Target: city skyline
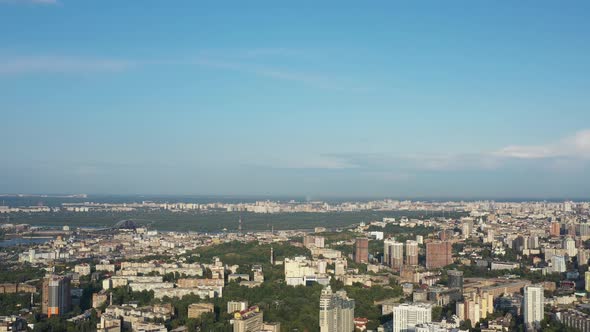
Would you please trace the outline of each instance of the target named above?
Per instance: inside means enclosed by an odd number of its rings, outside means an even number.
[[[341,0],[283,2],[266,0],[231,2],[141,0],[0,0],[0,201],[0,331],[27,332],[81,331],[98,332],[288,332],[517,332],[590,331],[590,80],[590,1],[421,1],[364,2]]]
[[[542,1],[531,4],[457,2],[453,4],[387,4],[377,7],[359,6],[349,2],[300,3],[293,5],[260,2],[228,6],[181,1],[171,7],[155,1],[122,4],[111,1],[84,3],[68,0],[0,0],[0,10],[5,13],[0,28],[11,33],[0,35],[0,140],[5,143],[0,171],[0,190],[9,193],[169,194],[300,196],[319,197],[373,197],[581,199],[588,198],[590,149],[589,74],[590,47],[586,41],[590,25],[585,15],[590,5],[582,1],[560,4]]]

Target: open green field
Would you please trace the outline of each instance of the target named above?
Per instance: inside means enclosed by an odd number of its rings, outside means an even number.
[[[288,213],[266,214],[227,212],[195,213],[189,212],[151,211],[138,211],[125,213],[76,213],[64,212],[41,214],[29,214],[19,213],[10,215],[9,222],[14,223],[24,223],[39,226],[60,226],[67,225],[71,227],[110,227],[118,221],[128,219],[132,220],[139,225],[147,225],[153,229],[175,231],[187,231],[216,232],[221,231],[225,228],[229,231],[236,231],[238,227],[238,220],[241,216],[243,220],[243,228],[245,232],[250,231],[273,230],[302,229],[309,229],[320,226],[331,228],[345,227],[356,223],[380,220],[385,217],[398,217],[420,218],[440,216],[443,214],[423,211],[373,211],[330,213]],[[458,213],[451,214],[447,212],[446,217],[457,217],[462,215]]]

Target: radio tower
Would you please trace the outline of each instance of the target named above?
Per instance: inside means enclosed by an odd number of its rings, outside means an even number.
[[[270,261],[271,265],[274,265],[275,260],[274,251],[273,247],[271,245],[270,252]]]

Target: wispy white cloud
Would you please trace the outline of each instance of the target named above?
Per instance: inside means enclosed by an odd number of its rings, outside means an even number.
[[[134,65],[131,61],[109,59],[93,58],[86,58],[67,56],[20,56],[18,57],[0,57],[0,75],[11,75],[37,73],[77,73],[100,72],[113,72],[125,70]]]
[[[351,153],[325,154],[308,158],[300,158],[297,162],[295,167],[282,167],[287,168],[333,169],[334,170],[351,169],[360,174],[370,174],[386,181],[394,180],[399,181],[412,178],[417,174],[425,172],[489,171],[494,171],[502,169],[530,169],[535,168],[550,171],[564,172],[583,171],[590,161],[590,130],[581,130],[567,137],[545,145],[512,145],[501,148],[496,151],[487,151],[463,153],[411,154],[379,153]],[[278,168],[282,165],[272,164]]]
[[[352,85],[338,77],[327,76],[315,73],[299,71],[295,71],[288,69],[237,60],[226,60],[219,57],[200,56],[181,60],[155,61],[150,61],[146,63],[159,64],[184,65],[195,65],[208,68],[239,72],[278,80],[295,82],[317,88],[333,90],[354,91],[365,90],[357,86]]]
[[[351,91],[360,89],[345,84],[338,78],[325,76],[315,73],[291,70],[274,66],[263,65],[237,60],[222,60],[218,57],[199,56],[183,58],[159,59],[125,59],[72,56],[0,56],[0,75],[10,75],[44,73],[65,73],[118,72],[133,68],[159,66],[197,66],[206,68],[237,72],[284,81],[296,82],[312,87],[326,89]],[[254,54],[261,52],[253,50]]]
[[[298,56],[302,54],[300,51],[289,48],[283,48],[280,47],[276,48],[253,48],[249,49],[237,50],[236,53],[242,56],[247,57],[255,57],[284,56],[288,56],[297,55]]]
[[[58,0],[0,0],[0,4],[24,4],[43,5],[56,5],[60,3]]]
[[[571,159],[586,159],[590,158],[590,129],[579,131],[572,135],[564,138],[557,141],[542,145],[513,145],[505,147],[493,153],[494,156],[502,158],[529,159],[558,159],[562,158]]]
[[[272,158],[263,165],[253,165],[258,166],[280,169],[312,169],[321,170],[319,169],[328,170],[342,170],[360,167],[354,161],[334,155],[320,155],[318,156],[310,156],[290,159],[280,158]]]
[[[404,174],[405,177],[412,172],[449,171],[458,171],[475,169],[490,170],[498,168],[501,164],[500,160],[487,154],[474,153],[452,154],[446,154],[442,153],[434,154],[425,153],[421,154],[370,153],[372,154],[358,153],[342,153],[326,155],[323,157],[329,157],[340,161],[340,163],[347,165],[353,165],[357,169],[378,174]]]
[[[295,58],[300,59],[304,58],[308,59],[314,57],[314,52],[312,51],[292,48],[280,47],[257,47],[252,48],[219,49],[203,49],[198,51],[198,55],[209,58],[221,58],[248,59],[284,59],[288,58],[295,59]]]
[[[229,70],[252,74],[265,77],[282,80],[298,82],[318,87],[327,88],[332,88],[336,86],[330,83],[333,79],[314,74],[292,71],[280,68],[270,67],[262,65],[232,61],[219,60],[203,57],[196,57],[188,60],[172,61],[168,63],[185,64],[191,64],[211,68]]]

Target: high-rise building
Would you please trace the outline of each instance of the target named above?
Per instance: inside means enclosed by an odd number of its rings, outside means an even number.
[[[463,287],[463,271],[455,270],[449,270],[447,271],[448,279],[448,287],[450,288],[454,288],[459,289],[462,293]]]
[[[578,233],[583,240],[590,238],[590,224],[586,223],[582,223],[578,225]]]
[[[567,270],[565,257],[563,256],[554,255],[552,258],[553,272],[556,273],[562,273],[567,271],[565,270]]]
[[[461,301],[457,301],[456,304],[456,314],[458,318],[462,321],[464,321],[466,320],[465,313],[465,303]]]
[[[576,225],[574,224],[567,224],[567,235],[570,236],[575,237],[576,235]]]
[[[334,264],[335,264],[335,274],[336,276],[340,276],[345,274],[347,265],[347,261],[344,259],[337,259]]]
[[[333,293],[330,286],[326,286],[322,291],[320,298],[320,313],[319,311],[320,332],[350,332],[354,331],[354,313],[355,303],[353,299],[349,299],[345,291],[340,291]]]
[[[443,241],[439,242],[431,242],[426,244],[426,268],[440,268],[448,265],[453,263],[452,256],[452,246],[450,242]]]
[[[258,306],[254,306],[239,312],[235,312],[234,315],[233,332],[257,332],[263,329],[263,313]]]
[[[411,304],[405,303],[395,306],[393,309],[393,332],[406,332],[413,331],[417,324],[430,323],[432,320],[432,304]]]
[[[315,246],[318,248],[324,248],[325,246],[325,238],[322,236],[315,236]]]
[[[590,332],[590,316],[584,312],[574,309],[568,309],[568,310],[560,312],[560,320],[566,327],[570,327],[574,330],[582,332]]]
[[[70,311],[71,307],[71,297],[70,288],[71,282],[68,277],[51,275],[46,277],[43,279],[42,300],[42,312],[49,317],[62,315]]]
[[[586,292],[590,292],[590,271],[586,271],[585,274],[585,288]]]
[[[520,253],[524,252],[523,251],[528,249],[528,238],[521,235],[518,235],[512,242],[512,249]]]
[[[495,233],[493,229],[489,229],[487,232],[487,236],[486,237],[485,242],[489,243],[493,243],[494,241]]]
[[[577,259],[579,266],[588,265],[588,261],[590,257],[590,250],[582,248],[578,248],[578,255]]]
[[[470,320],[473,324],[477,323],[481,319],[485,319],[489,314],[493,313],[493,295],[487,292],[483,292],[482,294],[471,294],[471,296],[464,298],[464,300],[456,303],[456,314],[461,321]]]
[[[354,253],[354,259],[356,263],[368,263],[368,239],[366,238],[356,238],[355,242]]]
[[[571,236],[570,238],[569,236],[565,238],[562,243],[562,248],[565,249],[567,254],[570,258],[576,256],[577,254],[577,250],[575,241]]]
[[[528,239],[528,248],[531,249],[538,249],[539,247],[539,237],[535,235],[531,235]]]
[[[423,244],[423,236],[421,235],[416,235],[416,242],[419,244]]]
[[[306,235],[303,240],[304,246],[307,248],[324,248],[325,240],[326,239],[322,236]]]
[[[391,267],[397,269],[401,268],[403,266],[404,256],[404,244],[399,242],[395,242],[391,247],[391,263],[392,261]]]
[[[494,311],[494,298],[493,294],[487,292],[483,292],[483,293],[480,298],[481,298],[481,318],[482,318],[486,319],[488,314],[492,314]]]
[[[303,246],[304,246],[309,249],[310,247],[315,245],[315,236],[311,235],[307,235],[303,237]]]
[[[542,286],[534,285],[529,285],[524,288],[523,306],[524,320],[527,329],[538,328],[540,324],[544,317],[544,290]]]
[[[412,266],[418,265],[418,242],[411,240],[407,240],[406,243],[406,264]]]
[[[483,292],[482,294],[473,294],[456,303],[456,314],[461,321],[470,320],[473,324],[477,323],[481,319],[485,319],[489,314],[493,313],[493,309],[494,299],[492,294],[487,292]]]
[[[395,239],[393,238],[389,238],[384,240],[384,248],[383,261],[383,265],[385,265],[391,267],[392,265],[391,259],[392,247],[394,243],[396,243]]]
[[[553,237],[559,237],[560,235],[560,229],[561,227],[559,222],[555,221],[552,221],[550,225],[550,235]]]
[[[465,319],[471,320],[472,324],[478,323],[481,317],[481,309],[480,304],[477,300],[471,299],[464,301],[465,305]]]
[[[471,218],[463,218],[462,221],[462,234],[464,239],[466,239],[471,236],[471,234],[473,231],[473,219]]]

